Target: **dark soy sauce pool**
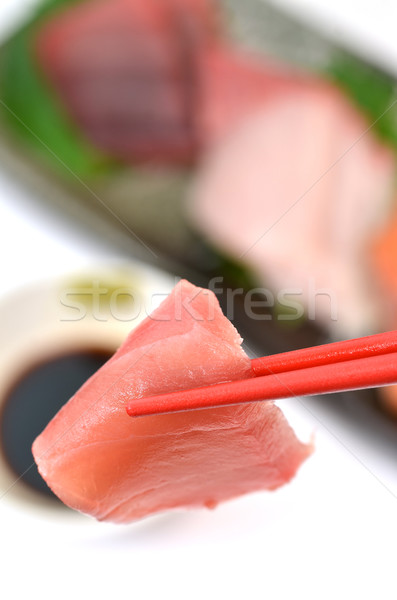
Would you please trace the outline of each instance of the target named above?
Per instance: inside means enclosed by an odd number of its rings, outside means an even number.
[[[31,447],[34,440],[56,413],[88,378],[100,368],[110,357],[110,353],[95,350],[70,354],[52,358],[36,366],[24,374],[11,390],[6,399],[0,415],[1,426],[0,430],[2,450],[7,461],[17,477],[36,490],[56,498],[38,472],[32,456]]]

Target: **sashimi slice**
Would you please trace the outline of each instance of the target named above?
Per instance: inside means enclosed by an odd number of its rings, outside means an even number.
[[[388,221],[376,237],[370,249],[370,260],[372,268],[373,280],[378,291],[378,296],[382,311],[382,329],[397,329],[397,214],[394,204]],[[384,408],[395,417],[397,416],[397,385],[379,388],[378,393]]]
[[[373,271],[373,277],[379,289],[379,295],[382,305],[382,313],[384,316],[384,326],[392,328],[397,327],[397,212],[393,204],[388,221],[381,230],[377,232],[377,236],[372,245],[370,258]]]
[[[72,6],[51,17],[39,28],[36,46],[40,66],[56,93],[58,101],[89,141],[106,153],[127,161],[147,161],[178,162],[190,160],[195,151],[191,109],[194,55],[199,42],[213,35],[215,18],[212,2],[207,0],[89,0]]]
[[[192,222],[216,247],[251,266],[266,290],[270,290],[274,297],[274,304],[300,303],[310,319],[317,320],[337,337],[357,337],[378,329],[379,311],[372,284],[365,266],[366,246],[371,237],[385,219],[394,193],[395,163],[393,153],[376,138],[365,119],[335,87],[313,79],[301,85],[290,86],[288,93],[279,94],[243,122],[209,153],[197,177],[188,211]]]
[[[123,523],[170,509],[206,506],[211,508],[221,502],[246,493],[264,489],[273,490],[290,480],[302,462],[311,453],[311,447],[299,441],[278,407],[268,402],[133,419],[126,414],[126,404],[133,398],[251,376],[250,362],[240,345],[242,340],[232,325],[222,313],[213,293],[182,280],[158,309],[130,334],[123,346],[76,394],[61,410],[34,442],[33,453],[41,474],[54,492],[69,506],[99,519]]]

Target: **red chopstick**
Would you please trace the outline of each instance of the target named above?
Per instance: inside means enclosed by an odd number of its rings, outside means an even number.
[[[261,400],[271,400],[297,396],[312,395],[376,387],[397,383],[397,331],[341,342],[251,360],[254,377],[246,379],[223,383],[133,400],[127,406],[127,413],[131,416],[141,416],[206,408],[212,408]]]
[[[254,359],[251,361],[252,369],[256,376],[266,375],[270,373],[277,373],[340,362],[384,354],[392,352],[397,352],[397,330],[365,337],[327,344],[318,346]]]

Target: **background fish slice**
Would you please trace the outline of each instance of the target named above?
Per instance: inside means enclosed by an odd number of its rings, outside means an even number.
[[[195,56],[202,42],[214,34],[215,12],[212,2],[205,0],[167,0],[160,2],[153,0],[117,0],[113,2],[90,0],[53,15],[38,29],[36,44],[39,63],[57,93],[58,98],[76,124],[93,145],[114,157],[129,161],[146,160],[181,161],[190,159],[196,151],[192,118],[192,104],[195,91]]]

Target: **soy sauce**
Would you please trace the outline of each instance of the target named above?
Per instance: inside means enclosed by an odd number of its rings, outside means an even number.
[[[39,473],[35,464],[31,450],[32,443],[58,411],[90,376],[94,373],[110,358],[111,354],[106,352],[94,350],[65,355],[52,358],[36,366],[24,374],[13,387],[7,397],[0,415],[0,429],[1,443],[4,456],[17,477],[34,489],[42,493],[55,497]]]

